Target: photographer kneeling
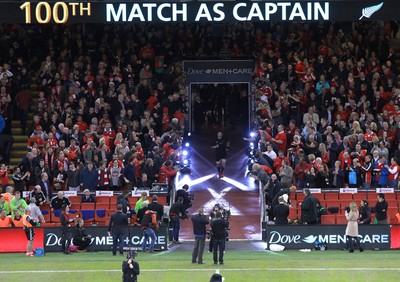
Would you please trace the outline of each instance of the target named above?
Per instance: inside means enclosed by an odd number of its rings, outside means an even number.
[[[189,188],[190,187],[186,184],[182,186],[182,188],[177,190],[175,199],[177,199],[180,197],[184,198],[183,199],[183,206],[185,210],[185,211],[191,207],[194,196],[188,192]]]
[[[136,255],[137,254],[133,252],[129,252],[127,255],[127,260],[123,261],[122,266],[123,278],[123,282],[137,282],[137,277],[140,273],[139,263],[135,260]]]
[[[83,227],[84,223],[83,219],[79,218],[77,221],[76,227],[74,231],[73,244],[78,247],[78,251],[83,252],[87,251],[87,247],[90,245],[92,236],[86,232],[85,228]]]

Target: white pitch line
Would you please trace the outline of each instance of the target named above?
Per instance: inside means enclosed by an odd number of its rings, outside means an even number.
[[[360,271],[400,271],[400,268],[221,268],[220,270],[225,272],[230,271],[298,271]],[[91,272],[89,273],[102,272],[122,272],[118,269],[100,269],[98,270],[44,270],[6,271],[0,271],[0,274],[14,274],[37,273],[84,273]],[[217,270],[214,268],[209,268],[205,269],[201,268],[182,268],[178,269],[141,269],[141,272],[166,272],[185,271],[190,272],[195,270],[196,271],[208,272]]]

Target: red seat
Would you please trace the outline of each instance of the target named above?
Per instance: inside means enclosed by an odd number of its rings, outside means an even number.
[[[324,198],[324,193],[312,193],[312,195],[316,198],[320,200],[323,200]]]
[[[111,196],[110,199],[110,208],[112,209],[116,209],[117,201],[117,196]]]
[[[72,204],[77,203],[81,203],[82,197],[80,196],[70,196],[68,197],[70,201]]]
[[[344,214],[344,213],[342,214],[338,214],[336,217],[336,224],[342,224],[347,225],[348,222]]]
[[[100,196],[96,197],[96,203],[104,203],[109,204],[110,202],[110,197],[108,196]]]
[[[321,224],[336,224],[336,215],[334,214],[330,214],[328,215],[322,215],[321,218]]]
[[[50,221],[54,223],[60,223],[60,217],[61,211],[59,210],[53,210],[55,211],[51,211],[50,214]]]
[[[384,196],[385,194],[385,199],[388,200],[396,200],[396,193],[385,193]]]
[[[108,212],[110,208],[109,204],[107,203],[96,203],[96,210],[103,209],[107,211]]]
[[[338,207],[340,210],[341,206],[341,202],[338,200],[325,200],[323,203],[325,204],[326,208],[333,207]],[[322,206],[322,201],[321,204]]]
[[[353,194],[349,193],[340,193],[339,196],[339,200],[344,201],[353,201]]]
[[[81,210],[94,210],[95,208],[95,203],[81,203]]]
[[[336,200],[340,199],[338,197],[338,193],[325,193],[325,200]]]
[[[363,192],[359,193],[357,193],[353,194],[353,199],[357,204],[358,205],[360,204],[358,203],[362,200],[366,200],[367,198],[367,193]]]
[[[388,209],[393,208],[399,209],[398,208],[398,201],[394,199],[386,199],[386,200],[388,204]],[[374,202],[373,204],[375,204]]]

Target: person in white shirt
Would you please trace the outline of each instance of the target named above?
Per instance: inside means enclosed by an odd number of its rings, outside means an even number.
[[[30,208],[31,212],[30,217],[34,219],[35,222],[39,222],[39,217],[42,224],[45,223],[45,220],[41,210],[40,209],[36,204],[36,200],[35,198],[31,198],[29,202],[31,203],[27,206]]]

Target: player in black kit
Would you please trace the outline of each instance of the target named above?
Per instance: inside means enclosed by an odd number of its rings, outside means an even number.
[[[219,179],[220,178],[224,177],[224,171],[226,164],[227,150],[229,150],[229,141],[223,137],[223,136],[222,132],[218,132],[216,140],[211,148],[215,150],[216,164],[219,175]]]

